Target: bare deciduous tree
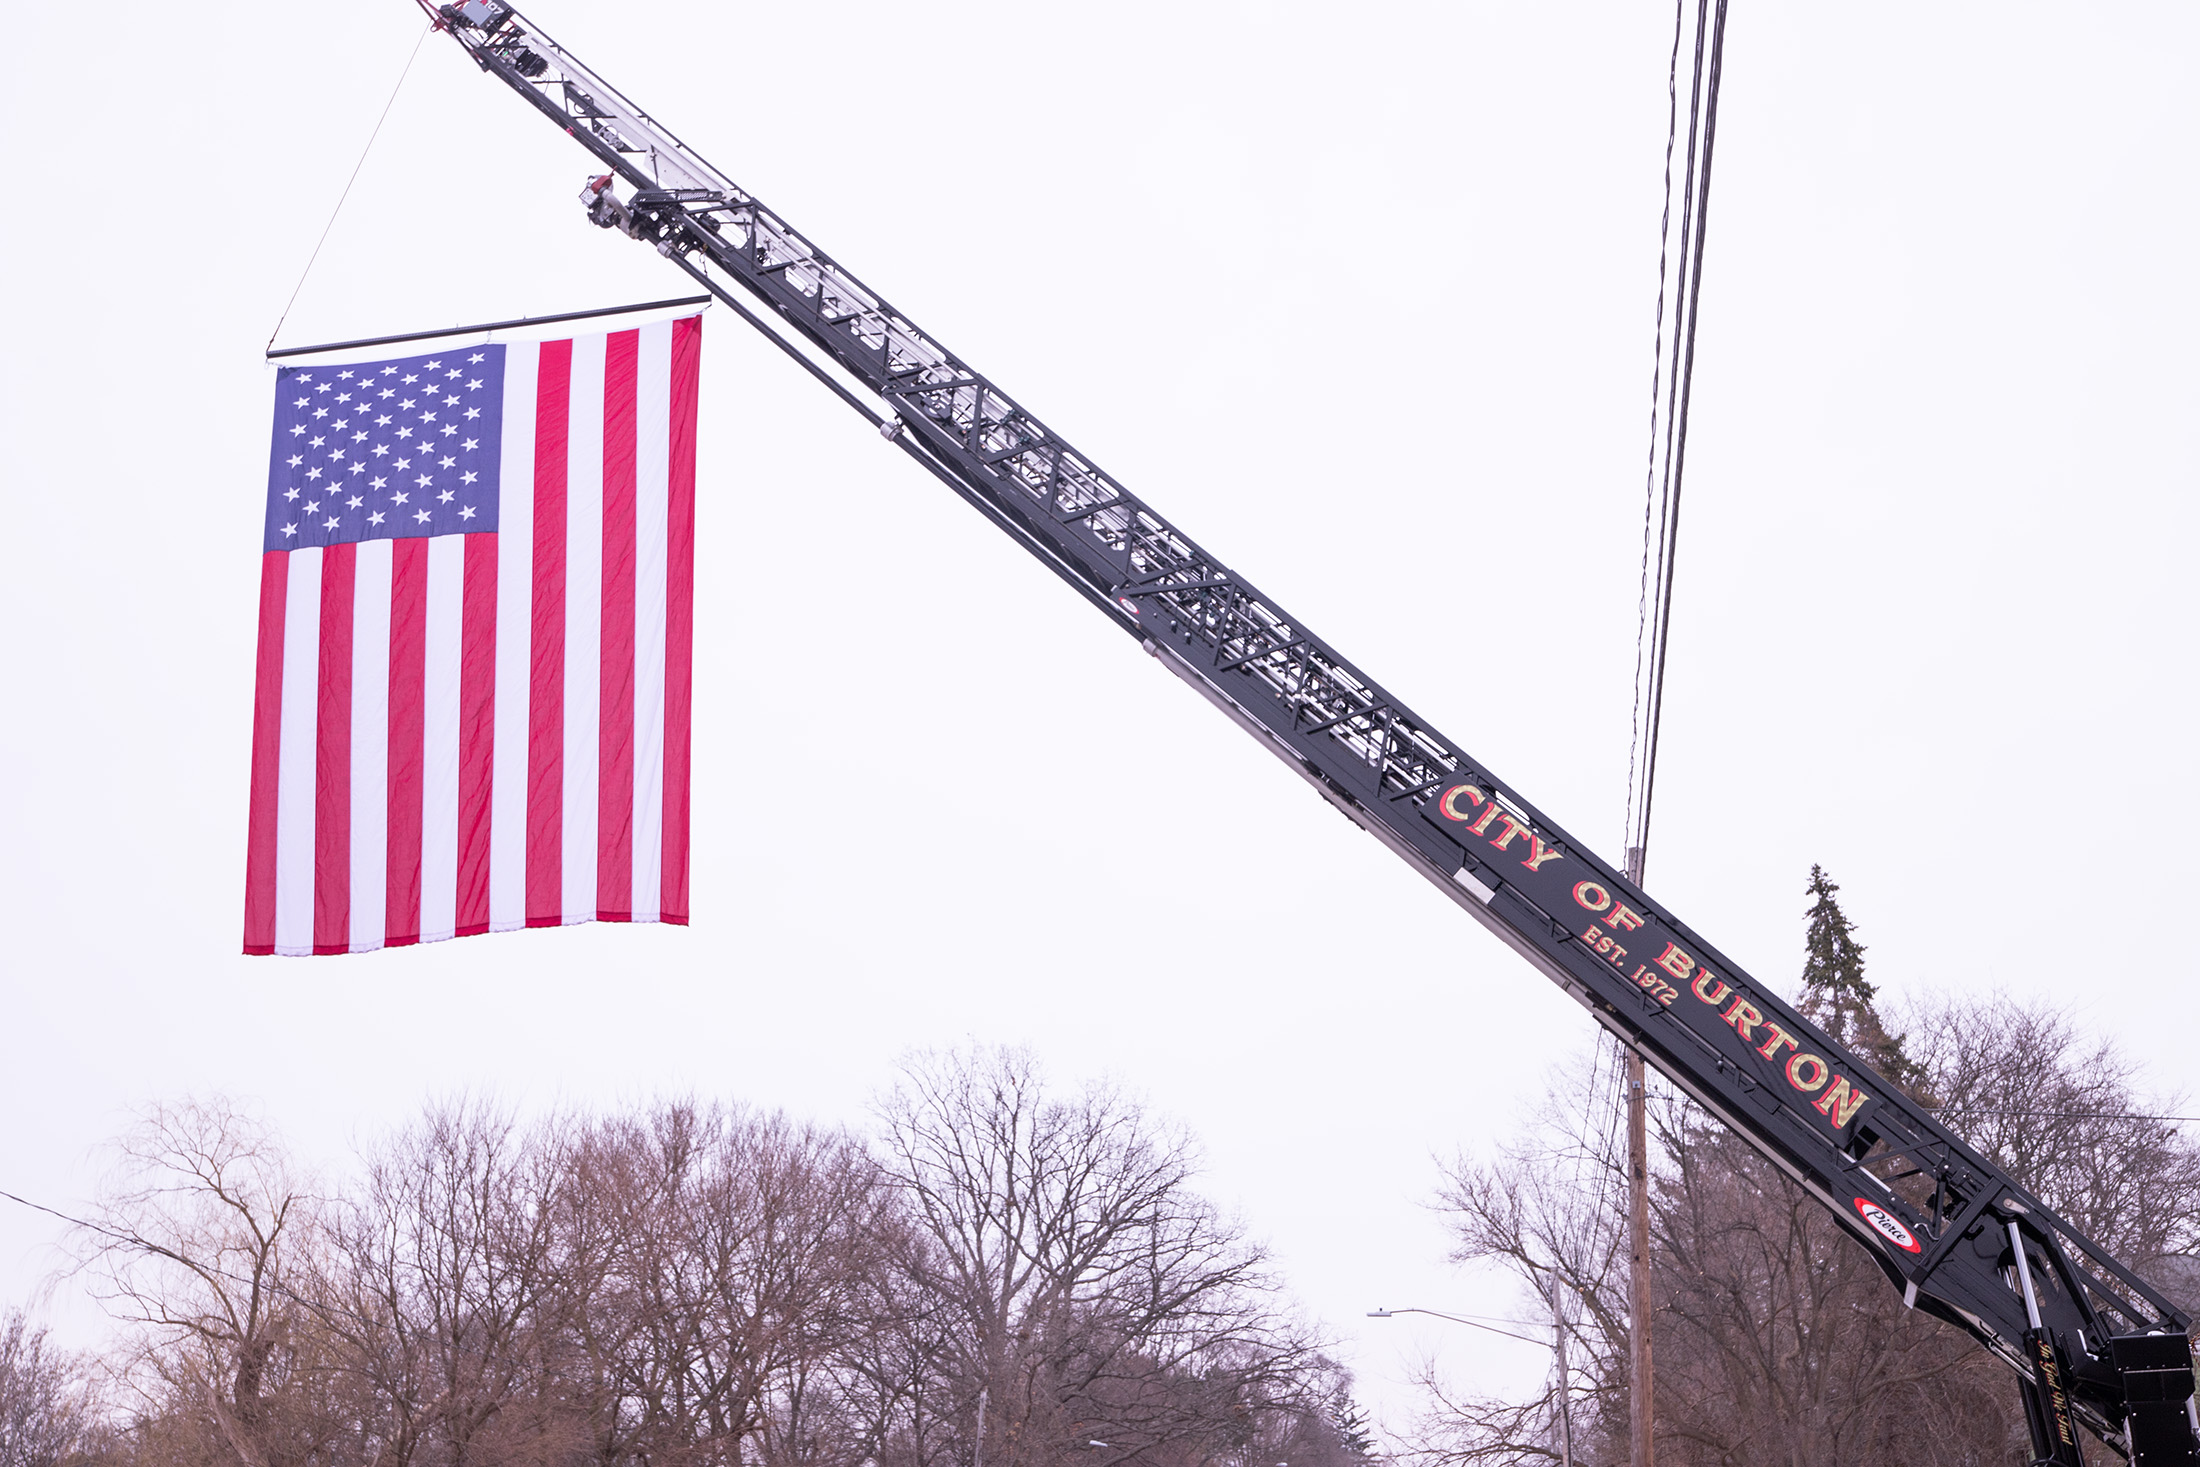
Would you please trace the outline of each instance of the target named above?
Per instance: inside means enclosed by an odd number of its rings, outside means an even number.
[[[217,1102],[162,1108],[125,1142],[123,1171],[84,1247],[104,1296],[134,1328],[135,1420],[102,1467],[1058,1467],[1341,1466],[1357,1459],[1343,1377],[1290,1322],[1260,1252],[1192,1190],[1189,1144],[1105,1088],[1049,1100],[1026,1058],[989,1054],[912,1064],[877,1153],[855,1137],[769,1115],[683,1101],[597,1118],[559,1114],[526,1122],[478,1099],[442,1104],[365,1153],[358,1182],[317,1200],[294,1183],[271,1134],[240,1109]]]
[[[2083,1037],[2068,1013],[2000,998],[1963,1003],[1937,998],[1914,1005],[1908,1016],[1911,1046],[1931,1078],[1932,1094],[1948,1124],[2083,1231],[2190,1309],[2200,1305],[2195,1266],[2200,1266],[2200,1147],[2180,1124],[2152,1117],[2189,1113],[2182,1095],[2141,1092],[2136,1069],[2108,1039]]]
[[[95,1214],[97,1226],[80,1235],[93,1290],[120,1316],[139,1328],[138,1353],[124,1377],[167,1411],[170,1430],[208,1426],[249,1467],[287,1467],[310,1451],[311,1426],[294,1408],[300,1361],[298,1330],[307,1320],[293,1275],[307,1273],[315,1201],[295,1176],[271,1130],[256,1115],[224,1097],[155,1106],[116,1144],[117,1164]]]
[[[1496,1264],[1529,1285],[1535,1301],[1523,1318],[1547,1317],[1552,1275],[1569,1329],[1572,1378],[1562,1382],[1555,1371],[1541,1393],[1522,1400],[1456,1387],[1431,1365],[1420,1377],[1432,1409],[1411,1447],[1429,1461],[1456,1463],[1560,1461],[1562,1434],[1559,1391],[1569,1391],[1578,1461],[1602,1460],[1586,1449],[1615,1422],[1625,1440],[1628,1297],[1623,1219],[1626,1190],[1615,1108],[1593,1116],[1582,1109],[1581,1096],[1616,1094],[1615,1069],[1601,1049],[1590,1058],[1563,1065],[1526,1127],[1483,1162],[1462,1154],[1446,1167],[1438,1199],[1453,1233],[1453,1261],[1466,1266]]]
[[[353,1359],[381,1418],[369,1426],[372,1448],[390,1467],[489,1467],[494,1464],[550,1464],[574,1455],[575,1429],[565,1396],[576,1382],[569,1360],[572,1315],[601,1267],[604,1239],[567,1226],[571,1128],[558,1120],[523,1129],[510,1114],[476,1099],[439,1105],[369,1158],[364,1184],[331,1228],[337,1260],[332,1290],[350,1334]]]
[[[1828,1467],[1927,1460],[1950,1467],[2008,1463],[2022,1442],[2013,1380],[1956,1329],[1902,1307],[1875,1264],[1813,1200],[1745,1144],[1685,1104],[1669,1101],[1660,1108],[1658,1143],[1663,1156],[1654,1229],[1659,1453],[1677,1464],[1780,1464],[1784,1467]]]
[[[834,1463],[861,1461],[876,1435],[872,1414],[850,1397],[846,1358],[873,1327],[886,1265],[880,1242],[889,1202],[863,1149],[847,1136],[769,1116],[683,1103],[601,1123],[588,1133],[576,1179],[584,1207],[599,1213],[592,1226],[609,1240],[602,1287],[592,1306],[578,1312],[589,1359],[611,1406],[600,1454],[631,1453],[661,1464]]]
[[[1653,1107],[1653,1252],[1660,1460],[1681,1467],[1870,1467],[1928,1461],[1953,1467],[2022,1461],[2026,1440],[2014,1376],[1954,1328],[1905,1309],[1866,1254],[1798,1187],[1684,1099],[1666,1092]],[[2145,1119],[2176,1107],[2135,1090],[2132,1071],[2109,1043],[2081,1041],[2067,1014],[1997,999],[1978,1003],[1926,1002],[1905,1013],[1905,1055],[1916,1090],[1944,1106],[1952,1126],[2080,1226],[2175,1294],[2200,1280],[2200,1147],[2172,1123]],[[1557,1266],[1577,1307],[1577,1461],[1625,1460],[1628,1380],[1618,1156],[1613,1132],[1584,1116],[1580,1098],[1595,1088],[1580,1071],[1562,1072],[1532,1125],[1485,1162],[1463,1158],[1448,1169],[1443,1195],[1461,1262],[1499,1262],[1534,1287],[1537,1267]],[[1557,1458],[1552,1395],[1512,1401],[1453,1391],[1431,1380],[1434,1408],[1416,1447],[1428,1462],[1507,1462]],[[1873,1033],[1894,1032],[1866,1012]]]
[[[1283,1324],[1265,1255],[1191,1188],[1196,1162],[1190,1144],[1107,1086],[1090,1086],[1071,1100],[1050,1097],[1029,1054],[998,1049],[917,1057],[882,1107],[884,1171],[906,1203],[919,1235],[902,1264],[919,1291],[936,1302],[939,1354],[932,1415],[972,1467],[1021,1467],[1074,1460],[1100,1467],[1133,1459],[1238,1460],[1276,1419],[1320,1417],[1319,1401],[1305,1394],[1320,1362],[1309,1341]]]
[[[32,1327],[20,1310],[0,1316],[0,1467],[57,1467],[87,1453],[100,1424],[91,1402],[81,1362],[49,1343],[45,1330]]]

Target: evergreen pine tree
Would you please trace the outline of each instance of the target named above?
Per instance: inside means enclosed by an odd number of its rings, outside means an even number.
[[[1865,977],[1864,946],[1854,939],[1854,924],[1843,914],[1836,895],[1841,888],[1815,863],[1806,892],[1814,900],[1806,916],[1806,952],[1800,1008],[1809,1018],[1907,1092],[1914,1094],[1923,1074],[1906,1053],[1902,1036],[1888,1032],[1876,1008],[1877,987]]]
[[[1347,1391],[1341,1388],[1331,1397],[1327,1411],[1330,1421],[1347,1453],[1356,1458],[1366,1458],[1373,1454],[1375,1445],[1367,1415]]]

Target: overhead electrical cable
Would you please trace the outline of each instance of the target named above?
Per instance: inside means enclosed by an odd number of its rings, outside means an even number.
[[[164,1258],[206,1279],[218,1279],[256,1289],[265,1289],[324,1316],[337,1315],[356,1323],[367,1323],[366,1317],[348,1309],[332,1308],[325,1300],[312,1298],[293,1289],[274,1276],[255,1277],[241,1274],[186,1255],[150,1239],[115,1230],[102,1224],[66,1213],[0,1188],[0,1197],[104,1238],[110,1242],[137,1253]]]
[[[1634,880],[1641,881],[1654,800],[1684,476],[1727,9],[1725,0],[1696,0],[1688,132],[1683,168],[1678,249],[1669,249],[1673,208],[1672,154],[1678,141],[1677,62],[1686,25],[1686,0],[1676,8],[1675,37],[1669,73],[1669,127],[1652,392],[1652,419],[1646,479],[1646,500],[1624,843]]]
[[[1676,0],[1673,38],[1668,71],[1668,135],[1665,147],[1653,349],[1653,372],[1650,395],[1649,442],[1646,455],[1643,551],[1638,588],[1638,618],[1627,780],[1627,810],[1621,855],[1626,859],[1634,844],[1634,799],[1644,719],[1642,691],[1651,602],[1652,547],[1663,539],[1656,531],[1658,502],[1659,430],[1662,414],[1670,243],[1673,208],[1672,165],[1678,137],[1678,60],[1685,27],[1686,0]]]

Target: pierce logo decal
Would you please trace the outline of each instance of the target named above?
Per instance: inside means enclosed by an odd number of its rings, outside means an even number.
[[[1863,1198],[1856,1198],[1853,1203],[1864,1219],[1871,1227],[1896,1245],[1912,1253],[1921,1253],[1921,1244],[1914,1234],[1897,1218],[1882,1206]]]

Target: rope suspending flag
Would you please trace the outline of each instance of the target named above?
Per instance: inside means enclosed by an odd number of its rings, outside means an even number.
[[[332,954],[583,920],[687,922],[695,435],[701,318],[693,316],[621,332],[536,343],[494,344],[278,373],[263,549],[244,937],[248,954]]]

